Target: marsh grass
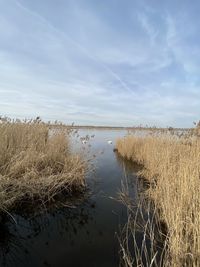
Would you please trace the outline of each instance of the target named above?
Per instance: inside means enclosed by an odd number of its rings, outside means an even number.
[[[134,266],[139,267],[159,267],[166,266],[167,240],[167,236],[162,233],[160,224],[156,214],[156,210],[148,204],[144,209],[144,202],[140,201],[137,207],[133,208],[128,208],[128,218],[127,222],[123,228],[121,234],[120,238],[121,258],[121,266],[130,267]]]
[[[146,193],[154,202],[155,211],[158,216],[160,221],[167,225],[167,250],[165,253],[165,258],[162,266],[193,266],[195,267],[200,266],[200,200],[199,196],[200,184],[200,141],[196,133],[199,130],[196,130],[186,136],[182,137],[174,135],[159,135],[145,136],[141,137],[132,135],[126,137],[118,140],[116,146],[120,155],[123,157],[143,165],[143,170],[138,173],[150,181],[150,187]],[[133,218],[128,224],[133,223]]]
[[[75,155],[71,153],[69,140],[70,130],[63,128],[49,131],[49,125],[42,122],[37,118],[36,120],[24,121],[4,119],[0,124],[0,206],[1,210],[6,210],[16,205],[20,206],[24,204],[32,205],[39,202],[44,205],[48,202],[53,201],[61,192],[69,195],[75,192],[82,191],[85,187],[85,183],[84,174],[85,176],[86,163],[80,155]]]
[[[120,245],[120,266],[131,267],[133,266],[138,267],[160,267],[165,266],[166,257],[167,249],[167,238],[166,229],[164,229],[165,225],[161,224],[160,220],[157,213],[154,203],[148,197],[144,192],[144,188],[143,179],[134,180],[134,185],[137,189],[137,197],[132,195],[131,183],[130,178],[127,174],[127,169],[129,174],[129,170],[133,168],[129,166],[130,160],[127,167],[127,160],[124,161],[121,157],[120,161],[124,168],[124,176],[122,182],[121,190],[118,196],[118,201],[124,204],[127,209],[127,222],[122,228],[118,237]],[[141,170],[141,166],[135,166],[134,164],[134,172],[137,170]],[[120,157],[119,153],[118,155],[119,159]]]

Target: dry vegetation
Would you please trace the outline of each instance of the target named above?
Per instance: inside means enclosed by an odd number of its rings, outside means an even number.
[[[37,202],[44,204],[52,200],[61,193],[71,194],[76,191],[81,192],[85,186],[85,181],[84,177],[86,165],[83,159],[78,155],[74,155],[70,152],[69,133],[66,129],[53,131],[49,131],[49,125],[41,122],[39,118],[35,120],[27,121],[22,122],[18,120],[14,121],[7,119],[0,119],[0,210],[6,210],[16,205],[22,205],[22,203],[27,203],[30,205]]]
[[[130,135],[118,140],[116,146],[120,155],[135,162],[141,164],[143,168],[140,174],[151,182],[147,193],[154,201],[156,211],[159,216],[160,220],[165,222],[167,226],[167,231],[168,249],[165,255],[165,263],[161,266],[193,266],[197,267],[200,266],[200,189],[200,141],[198,137],[199,129],[195,129],[195,134],[181,137],[176,135],[158,134],[150,136],[138,136]]]

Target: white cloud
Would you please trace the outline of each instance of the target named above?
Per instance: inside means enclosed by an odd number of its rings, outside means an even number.
[[[194,77],[199,71],[199,50],[193,43],[194,51],[190,53],[188,40],[184,36],[184,30],[179,30],[181,21],[168,12],[167,18],[161,13],[149,8],[143,10],[133,3],[133,12],[130,12],[130,17],[124,17],[124,30],[117,28],[117,17],[110,16],[109,20],[102,11],[82,2],[62,2],[63,8],[55,18],[55,10],[53,2],[44,4],[46,12],[42,9],[38,11],[36,7],[39,2],[8,0],[4,6],[4,13],[0,14],[0,34],[4,37],[0,42],[0,100],[1,112],[11,116],[30,117],[39,115],[46,119],[55,119],[84,124],[92,124],[131,125],[135,124],[180,125],[190,125],[191,118],[200,115],[199,102],[200,93],[198,79]]]

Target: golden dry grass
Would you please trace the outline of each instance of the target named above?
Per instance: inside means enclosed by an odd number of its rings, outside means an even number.
[[[70,152],[69,137],[69,133],[64,130],[49,131],[49,127],[47,124],[43,123],[38,120],[25,122],[5,120],[0,125],[0,208],[4,210],[16,204],[20,205],[21,203],[25,201],[32,205],[36,201],[44,203],[49,201],[62,192],[70,193],[76,191],[81,191],[85,186],[85,179],[84,177],[86,165],[84,160],[78,155],[74,155]]]
[[[151,187],[147,192],[154,201],[156,208],[161,220],[167,223],[168,230],[168,253],[166,254],[167,260],[164,266],[200,266],[200,177],[200,141],[197,137],[179,138],[175,136],[163,135],[149,136],[139,137],[131,135],[118,140],[116,146],[121,156],[143,165],[143,170],[140,174],[150,181]]]

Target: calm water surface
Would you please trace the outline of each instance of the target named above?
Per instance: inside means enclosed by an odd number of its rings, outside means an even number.
[[[74,138],[74,149],[80,149],[85,151],[89,151],[89,157],[94,158],[95,170],[87,175],[87,182],[90,193],[89,197],[75,209],[65,207],[50,211],[38,216],[13,214],[17,223],[15,224],[12,219],[5,218],[1,221],[0,234],[0,266],[24,267],[49,266],[62,267],[60,266],[74,267],[85,266],[89,267],[102,266],[119,266],[119,243],[117,237],[120,226],[123,226],[127,219],[126,208],[115,199],[121,188],[121,182],[124,176],[124,169],[123,165],[119,160],[113,150],[116,138],[125,135],[127,131],[111,130],[80,130],[80,136],[91,135],[95,134],[95,137],[90,139],[89,143],[83,145],[81,142]],[[132,185],[131,189],[133,197],[137,198],[136,182],[136,178],[129,169],[128,177]],[[108,145],[107,140],[112,140],[114,144]]]

